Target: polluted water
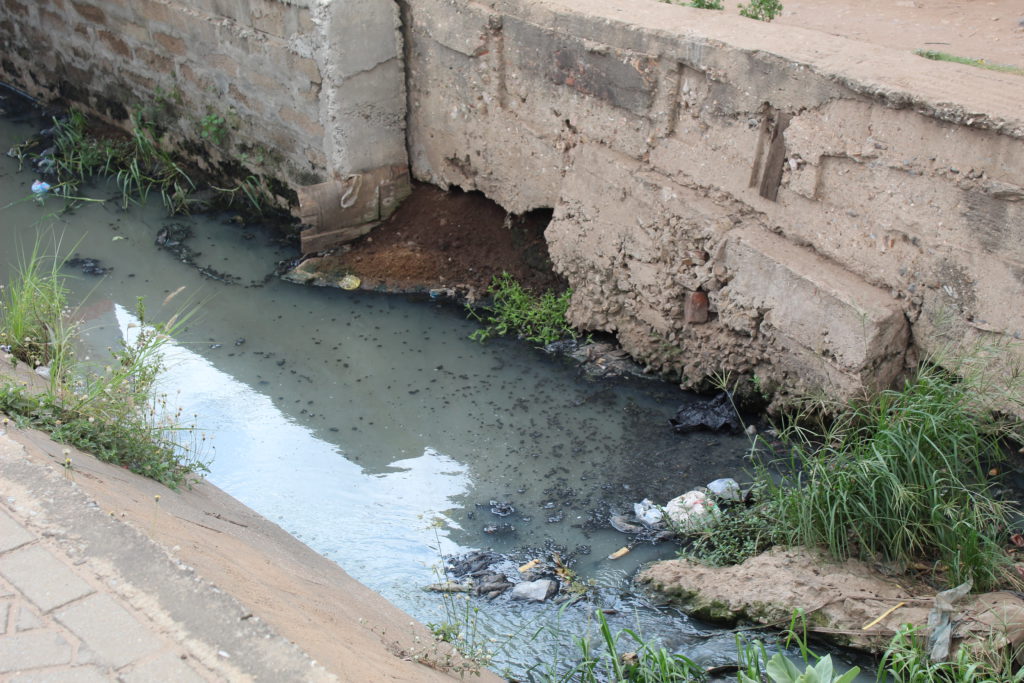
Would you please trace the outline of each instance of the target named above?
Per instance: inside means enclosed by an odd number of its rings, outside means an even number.
[[[37,238],[70,259],[64,267],[72,300],[85,320],[85,343],[101,350],[133,328],[136,299],[143,296],[149,320],[168,320],[186,304],[199,309],[167,350],[160,386],[207,437],[210,481],[274,522],[421,621],[440,624],[451,618],[452,596],[422,590],[444,578],[443,559],[488,549],[513,567],[557,554],[583,584],[596,584],[589,597],[569,606],[512,600],[507,592],[492,599],[458,596],[472,601],[479,637],[496,651],[492,667],[518,675],[579,657],[572,638],[593,630],[594,609],[605,609],[612,629],[631,628],[708,666],[735,661],[735,637],[653,604],[630,588],[630,579],[642,563],[675,555],[672,543],[639,543],[618,560],[607,559],[632,539],[610,528],[608,519],[644,498],[662,502],[718,477],[743,477],[750,441],[740,432],[674,434],[669,420],[686,397],[671,384],[640,378],[590,379],[575,362],[510,338],[478,343],[468,338],[476,327],[462,307],[417,297],[301,286],[280,280],[274,269],[299,255],[273,228],[241,223],[231,214],[168,217],[158,199],[123,211],[118,200],[70,205],[34,184],[40,178],[5,155],[0,160],[1,281],[6,281]],[[5,150],[36,132],[42,122],[30,119],[0,121],[0,149]],[[83,190],[90,197],[109,200],[117,190],[101,182]]]

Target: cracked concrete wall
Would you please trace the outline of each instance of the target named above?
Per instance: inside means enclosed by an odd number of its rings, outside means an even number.
[[[408,189],[404,112],[405,99],[397,5],[391,0],[175,0],[60,0],[44,3],[27,0],[4,0],[0,5],[0,78],[45,100],[60,97],[109,122],[125,126],[131,107],[143,107],[170,135],[171,142],[184,143],[200,166],[213,171],[237,166],[284,181],[291,189],[339,178],[366,177],[353,211],[361,222],[390,212]],[[206,116],[223,117],[214,136]]]
[[[409,89],[409,146],[413,176],[436,184],[483,191],[513,213],[553,206],[555,213],[547,234],[554,263],[575,289],[569,317],[584,328],[614,331],[632,355],[694,387],[721,370],[757,376],[761,385],[799,392],[821,390],[841,399],[891,383],[922,354],[940,353],[948,344],[997,341],[1003,368],[1023,356],[1015,342],[1024,329],[1024,255],[1020,247],[1024,220],[1024,92],[1014,76],[943,64],[830,36],[677,6],[616,0],[405,0],[403,4]]]

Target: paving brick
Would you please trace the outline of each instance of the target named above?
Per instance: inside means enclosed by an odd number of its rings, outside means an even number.
[[[148,683],[152,681],[173,681],[177,683],[202,683],[204,679],[195,672],[179,655],[169,652],[158,657],[147,661],[136,666],[129,672],[120,674],[120,680],[130,683]]]
[[[44,624],[42,620],[28,607],[24,605],[20,605],[15,619],[14,626],[15,630],[19,632],[43,628]]]
[[[37,607],[45,612],[92,593],[93,589],[46,549],[38,546],[31,546],[0,556],[0,573]]]
[[[78,666],[71,668],[64,668],[57,670],[49,670],[32,672],[10,678],[10,683],[107,683],[112,679],[102,669],[92,666]]]
[[[72,653],[72,645],[57,632],[38,630],[19,634],[7,635],[0,639],[0,673],[9,673],[23,670],[70,663]]]
[[[97,594],[55,613],[56,618],[94,651],[100,661],[113,667],[118,668],[157,651],[162,645],[160,640],[153,634],[134,616],[109,595]]]
[[[33,535],[24,528],[4,511],[0,509],[0,553],[8,551],[20,546],[28,542],[33,539]]]

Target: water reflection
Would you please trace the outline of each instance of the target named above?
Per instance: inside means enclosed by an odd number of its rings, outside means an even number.
[[[317,437],[313,431],[280,410],[268,396],[215,367],[212,362],[178,343],[170,342],[163,348],[166,371],[161,375],[159,391],[174,397],[186,415],[201,415],[202,430],[214,437],[210,480],[334,561],[370,587],[381,592],[410,581],[430,584],[440,538],[444,554],[464,551],[447,538],[449,526],[457,526],[448,513],[461,505],[456,498],[470,490],[467,466],[428,446],[419,456],[396,459],[386,465],[386,471],[371,473],[345,457],[342,447]],[[129,343],[138,333],[138,319],[118,303],[112,306],[120,332]],[[101,319],[93,318],[92,334],[103,335]]]

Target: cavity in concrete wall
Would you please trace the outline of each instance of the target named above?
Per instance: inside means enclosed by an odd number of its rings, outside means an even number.
[[[936,353],[950,340],[979,336],[1012,342],[1024,329],[1024,261],[1019,245],[1023,228],[1024,92],[1016,77],[925,60],[816,33],[652,2],[503,0],[475,3],[409,0],[403,5],[409,75],[409,145],[414,176],[441,185],[481,190],[512,212],[553,206],[556,214],[547,234],[553,260],[575,289],[570,317],[585,328],[615,331],[629,352],[692,386],[721,370],[743,373],[791,390],[822,390],[840,398],[889,384],[922,352]],[[1010,343],[1002,353],[1004,361],[1020,354]]]
[[[61,98],[113,123],[126,126],[131,108],[143,108],[178,141],[204,142],[194,159],[208,168],[232,163],[283,180],[293,189],[316,183],[359,183],[360,193],[348,200],[353,222],[370,223],[389,212],[407,189],[404,125],[404,82],[397,6],[390,0],[139,0],[63,0],[45,3],[7,0],[0,5],[0,39],[3,45],[0,77],[43,99]]]

